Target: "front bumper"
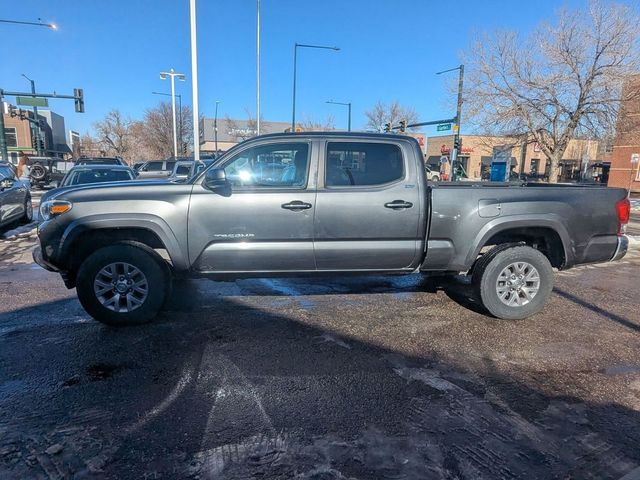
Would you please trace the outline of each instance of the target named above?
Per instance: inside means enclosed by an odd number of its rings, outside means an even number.
[[[43,258],[41,246],[37,246],[32,253],[33,260],[40,266],[46,270],[54,272],[59,272],[60,270],[48,262]]]
[[[609,261],[615,261],[619,260],[624,257],[627,252],[629,243],[629,239],[626,235],[618,236],[618,240],[617,247],[613,256]]]

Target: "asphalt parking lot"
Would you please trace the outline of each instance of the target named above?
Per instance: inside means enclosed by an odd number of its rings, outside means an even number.
[[[311,478],[315,479],[424,478],[636,478],[640,473],[640,250],[634,250],[621,262],[559,272],[554,296],[544,312],[526,321],[500,321],[482,314],[465,284],[442,285],[418,276],[304,280],[192,281],[178,284],[165,312],[152,325],[112,330],[93,321],[82,310],[73,291],[66,290],[58,276],[36,267],[29,256],[36,237],[27,229],[0,242],[0,478]]]

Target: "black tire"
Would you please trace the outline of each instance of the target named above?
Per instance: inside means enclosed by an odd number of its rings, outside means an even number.
[[[433,177],[432,175],[431,181],[434,182],[438,182],[440,180],[439,176],[435,175]]]
[[[25,212],[20,221],[21,223],[26,224],[31,223],[33,220],[33,209],[32,200],[31,198],[28,194],[25,199],[25,201],[24,208]]]
[[[501,319],[519,320],[524,319],[540,311],[544,307],[550,296],[553,288],[554,276],[552,267],[546,256],[536,249],[524,245],[506,246],[497,247],[483,256],[477,263],[473,271],[473,283],[477,294],[486,309],[494,316]],[[524,278],[520,279],[517,275],[514,281],[510,276],[507,281],[521,282],[514,284],[513,290],[504,282],[498,283],[501,273],[507,271],[510,266],[517,264],[528,264],[522,274]],[[525,292],[530,293],[535,281],[521,283],[527,278],[527,273],[533,271],[528,267],[534,267],[538,274],[539,286],[537,291],[530,299],[526,298]],[[521,305],[516,304],[508,305],[509,301],[525,303]],[[499,288],[503,294],[504,300],[500,299]]]
[[[170,286],[170,275],[161,257],[151,249],[142,244],[129,242],[117,244],[99,249],[84,260],[79,269],[77,277],[76,286],[78,297],[83,307],[94,319],[111,326],[122,326],[142,324],[152,320],[160,310],[164,302]],[[116,263],[126,263],[138,269],[143,275],[146,280],[147,295],[142,304],[126,312],[126,297],[124,298],[125,306],[123,311],[116,311],[107,307],[102,303],[108,303],[111,297],[116,297],[116,290],[108,291],[99,299],[94,289],[96,278],[103,268]],[[104,281],[106,277],[100,275],[100,281]],[[117,300],[118,306],[124,302]]]
[[[34,183],[43,181],[47,174],[45,167],[38,163],[36,163],[30,166],[30,177],[34,182]]]

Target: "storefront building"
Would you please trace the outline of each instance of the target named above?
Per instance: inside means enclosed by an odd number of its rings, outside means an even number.
[[[640,193],[640,161],[632,162],[637,154],[640,158],[640,75],[633,75],[623,88],[622,98],[629,99],[622,102],[616,126],[616,132],[611,159],[611,167],[608,186],[629,189],[633,192]]]
[[[492,164],[496,158],[507,158],[512,175],[525,176],[530,179],[547,179],[550,169],[550,162],[537,144],[520,145],[515,139],[508,137],[471,135],[462,135],[462,146],[458,161],[464,172],[464,176],[471,180],[490,180]],[[564,182],[578,181],[587,167],[603,163],[600,157],[598,141],[590,140],[572,139],[561,161],[559,181]],[[450,174],[451,168],[450,157],[453,146],[453,135],[427,137],[425,161],[432,170]],[[595,178],[596,181],[602,181],[602,178]]]

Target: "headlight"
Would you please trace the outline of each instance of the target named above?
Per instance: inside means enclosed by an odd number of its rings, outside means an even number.
[[[51,200],[43,202],[40,206],[40,216],[43,221],[46,221],[65,213],[71,210],[72,206],[71,202],[59,200]]]

